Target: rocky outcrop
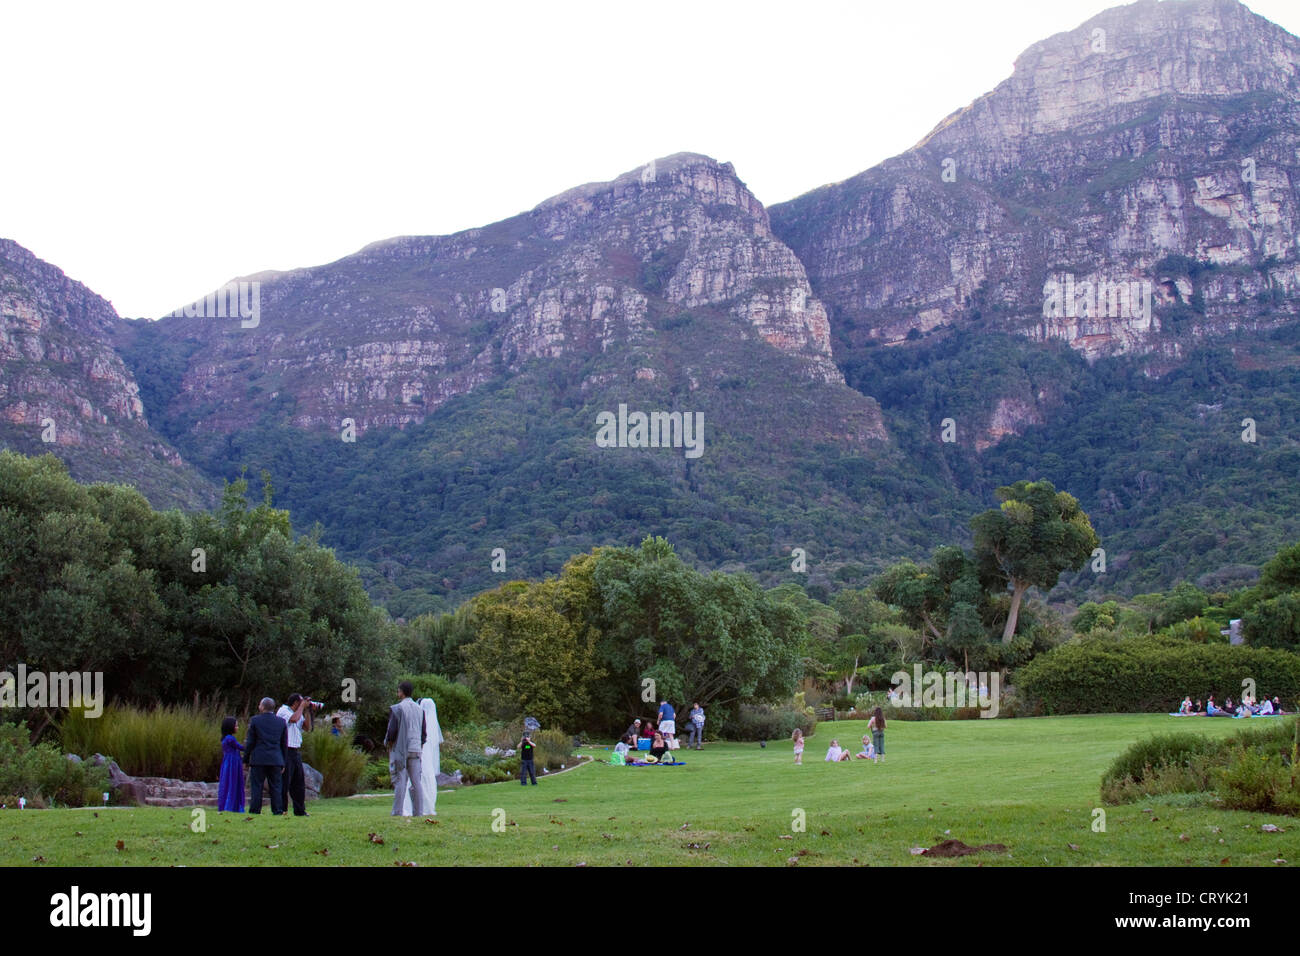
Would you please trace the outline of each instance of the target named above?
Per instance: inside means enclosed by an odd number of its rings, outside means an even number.
[[[1106,11],[1077,28],[1035,44],[1019,58],[1009,80],[943,121],[913,149],[847,181],[815,191],[771,210],[774,231],[800,255],[816,293],[831,309],[837,352],[873,342],[891,344],[958,324],[979,322],[1041,340],[1064,340],[1091,359],[1122,351],[1176,356],[1188,340],[1233,330],[1270,328],[1300,315],[1300,155],[1300,40],[1231,0],[1146,1]],[[1086,289],[1135,285],[1144,291],[1135,302],[1087,301]],[[1056,287],[1069,280],[1080,295],[1051,307]]]
[[[510,220],[446,237],[407,237],[380,242],[331,265],[285,273],[265,273],[238,281],[257,284],[260,312],[256,322],[217,317],[199,301],[189,315],[168,316],[158,323],[169,341],[198,340],[170,409],[189,411],[195,432],[230,432],[273,412],[301,427],[342,428],[349,418],[358,430],[417,422],[450,399],[519,369],[531,360],[629,351],[655,353],[658,322],[688,313],[741,319],[749,334],[799,362],[804,379],[837,384],[843,381],[832,359],[829,320],[793,251],[772,234],[767,213],[727,164],[692,153],[652,161],[613,180],[571,189]],[[656,367],[643,364],[637,374],[654,376]]]
[[[109,302],[10,240],[0,239],[0,447],[10,447],[27,454],[56,453],[68,463],[71,474],[81,480],[120,480],[130,475],[158,506],[208,504],[216,497],[212,486],[184,463],[175,448],[148,425],[138,382],[115,349],[114,330],[120,321]]]
[[[168,807],[217,807],[219,788],[218,782],[188,781],[169,778],[126,775],[114,761],[108,763],[111,784],[117,792],[119,802],[143,806]],[[307,800],[318,800],[324,777],[317,771],[304,763],[305,779],[305,795]],[[250,792],[247,771],[245,777],[245,803],[247,807]],[[264,808],[269,809],[269,788],[264,785]],[[96,754],[97,761],[104,760]]]
[[[50,444],[82,444],[88,440],[87,425],[145,421],[138,385],[113,349],[109,337],[117,316],[109,303],[14,242],[0,239],[0,368],[0,419],[29,429],[38,436],[45,426]],[[43,425],[43,420],[53,421],[54,429]]]

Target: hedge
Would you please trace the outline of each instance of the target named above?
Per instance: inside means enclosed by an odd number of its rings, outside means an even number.
[[[1300,694],[1300,655],[1283,650],[1211,644],[1194,644],[1158,635],[1119,640],[1077,638],[1035,658],[1015,671],[1014,682],[1019,693],[1041,704],[1044,714],[1174,712],[1186,695],[1203,701],[1211,694],[1221,703],[1228,697],[1240,699],[1244,679],[1254,679],[1258,698],[1278,696],[1287,712],[1295,711]]]
[[[443,729],[452,728],[471,722],[479,718],[480,712],[476,696],[470,688],[438,674],[429,673],[425,674],[408,674],[400,677],[399,681],[409,680],[413,684],[415,701],[428,696],[435,702],[439,724]]]

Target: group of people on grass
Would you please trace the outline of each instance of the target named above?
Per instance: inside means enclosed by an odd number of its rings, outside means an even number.
[[[249,814],[261,813],[263,783],[269,788],[273,814],[282,815],[285,811],[286,795],[293,806],[293,815],[302,817],[309,816],[305,806],[305,772],[301,754],[304,729],[310,727],[312,713],[320,706],[295,692],[277,710],[274,699],[268,697],[261,700],[258,713],[249,721],[247,738],[242,744],[237,737],[238,722],[235,716],[224,717],[221,727],[221,745],[223,757],[220,768],[218,788],[218,811],[243,813],[245,809],[244,766],[249,768]]]
[[[615,763],[632,764],[638,762],[630,755],[648,752],[648,757],[642,762],[655,763],[667,763],[673,761],[663,759],[672,750],[679,749],[674,707],[666,700],[660,702],[655,720],[635,718],[614,748]],[[701,704],[697,700],[688,715],[688,749],[701,749],[706,716]]]
[[[246,741],[238,740],[238,718],[225,716],[221,726],[222,759],[218,787],[218,811],[245,813],[245,764],[248,768],[248,814],[261,814],[264,783],[269,791],[273,815],[284,815],[287,802],[292,802],[294,816],[309,817],[306,807],[305,769],[301,754],[304,730],[311,729],[312,715],[323,706],[295,692],[277,710],[275,700],[267,696],[259,702],[258,713],[249,720]],[[440,768],[439,746],[444,740],[438,723],[436,705],[431,699],[414,700],[412,683],[404,680],[398,687],[398,702],[391,707],[384,743],[389,752],[389,771],[394,784],[393,815],[415,816],[436,815],[437,776]],[[341,735],[341,720],[333,718],[330,734]],[[531,743],[520,764],[531,769]]]
[[[876,707],[868,721],[869,735],[863,735],[861,739],[862,749],[856,754],[851,754],[849,748],[841,748],[837,738],[831,739],[824,761],[836,763],[853,759],[869,759],[876,763],[885,758],[884,735],[886,720],[881,707]],[[802,731],[796,727],[792,734],[794,763],[801,766],[804,747],[804,739]]]
[[[1263,700],[1258,702],[1248,693],[1235,705],[1231,697],[1226,698],[1222,705],[1216,704],[1213,694],[1208,697],[1203,708],[1200,698],[1193,702],[1190,696],[1185,697],[1177,713],[1178,716],[1198,715],[1242,718],[1246,717],[1280,715],[1285,713],[1277,695],[1269,699],[1266,695]]]

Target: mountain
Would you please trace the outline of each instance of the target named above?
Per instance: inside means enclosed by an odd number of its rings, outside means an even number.
[[[1042,341],[1063,341],[1089,358],[1123,351],[1149,354],[1156,373],[1197,339],[1234,329],[1269,329],[1300,316],[1300,211],[1296,185],[1300,178],[1300,40],[1232,0],[1144,1],[1104,12],[1075,29],[1036,44],[1018,58],[1012,76],[990,93],[948,117],[913,149],[853,178],[772,207],[774,230],[804,262],[816,293],[830,308],[840,362],[856,350],[974,322]]]
[[[944,119],[916,147],[860,174],[771,208],[773,231],[796,251],[830,316],[834,354],[849,383],[880,401],[889,428],[911,456],[967,493],[1025,477],[1046,477],[1080,497],[1113,554],[1108,576],[1080,575],[1074,583],[1091,591],[1160,587],[1186,574],[1211,586],[1295,536],[1298,386],[1295,370],[1300,301],[1300,40],[1232,0],[1147,1],[1113,9],[1027,49],[1000,86]],[[934,441],[943,417],[958,423],[956,446],[942,447]],[[1240,440],[1248,420],[1260,423],[1256,442]]]
[[[885,476],[907,471],[872,399],[846,387],[832,357],[827,317],[795,255],[772,235],[766,212],[729,165],[695,154],[677,154],[598,183],[568,191],[506,221],[445,237],[407,237],[376,243],[332,265],[237,279],[257,292],[257,321],[216,316],[208,297],[155,322],[120,322],[118,349],[140,373],[154,424],[212,476],[232,478],[242,466],[270,472],[277,501],[325,529],[325,540],[364,565],[371,589],[403,613],[430,607],[428,595],[462,596],[501,580],[490,568],[494,548],[504,549],[510,575],[556,571],[569,555],[602,543],[633,543],[649,532],[671,534],[685,557],[712,565],[790,570],[792,548],[802,547],[833,569],[871,541],[881,554],[924,546],[930,514],[891,527]],[[596,442],[601,414],[660,413],[703,419],[703,449],[602,447]]]
[[[1072,598],[1155,589],[1189,578],[1212,590],[1236,585],[1300,531],[1300,256],[1300,41],[1230,0],[1172,0],[1121,6],[1026,50],[1007,82],[944,120],[916,148],[849,179],[766,210],[728,163],[684,152],[561,194],[514,218],[452,235],[391,238],[329,265],[242,277],[156,321],[128,320],[50,267],[7,280],[6,330],[43,301],[41,339],[71,357],[11,380],[2,394],[29,447],[39,401],[100,410],[99,444],[153,451],[82,462],[81,477],[121,474],[183,497],[189,462],[211,483],[266,471],[277,502],[362,569],[368,589],[399,615],[441,609],[504,579],[555,572],[571,554],[660,534],[699,567],[752,570],[765,584],[802,580],[814,596],[865,583],[875,569],[967,538],[969,517],[992,504],[996,486],[1043,477],[1078,496],[1107,548],[1107,569],[1072,575],[1057,595]],[[638,448],[640,413],[662,441]]]
[[[113,331],[120,320],[109,303],[11,240],[0,239],[0,445],[34,455],[53,451],[66,461],[73,476],[83,480],[110,480],[137,484],[156,506],[206,506],[215,503],[215,487],[183,461],[177,450],[148,426],[138,383],[113,347]]]

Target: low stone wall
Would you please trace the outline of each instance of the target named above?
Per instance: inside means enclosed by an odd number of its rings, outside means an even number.
[[[136,777],[125,774],[115,762],[107,761],[112,786],[116,789],[121,802],[145,806],[174,807],[217,806],[219,784],[215,782],[191,781],[158,777]],[[323,780],[322,774],[304,763],[306,800],[318,799]],[[249,801],[249,784],[247,768],[245,768],[245,806]],[[269,807],[270,796],[269,787],[263,786],[264,804]],[[100,755],[91,759],[105,760]]]

